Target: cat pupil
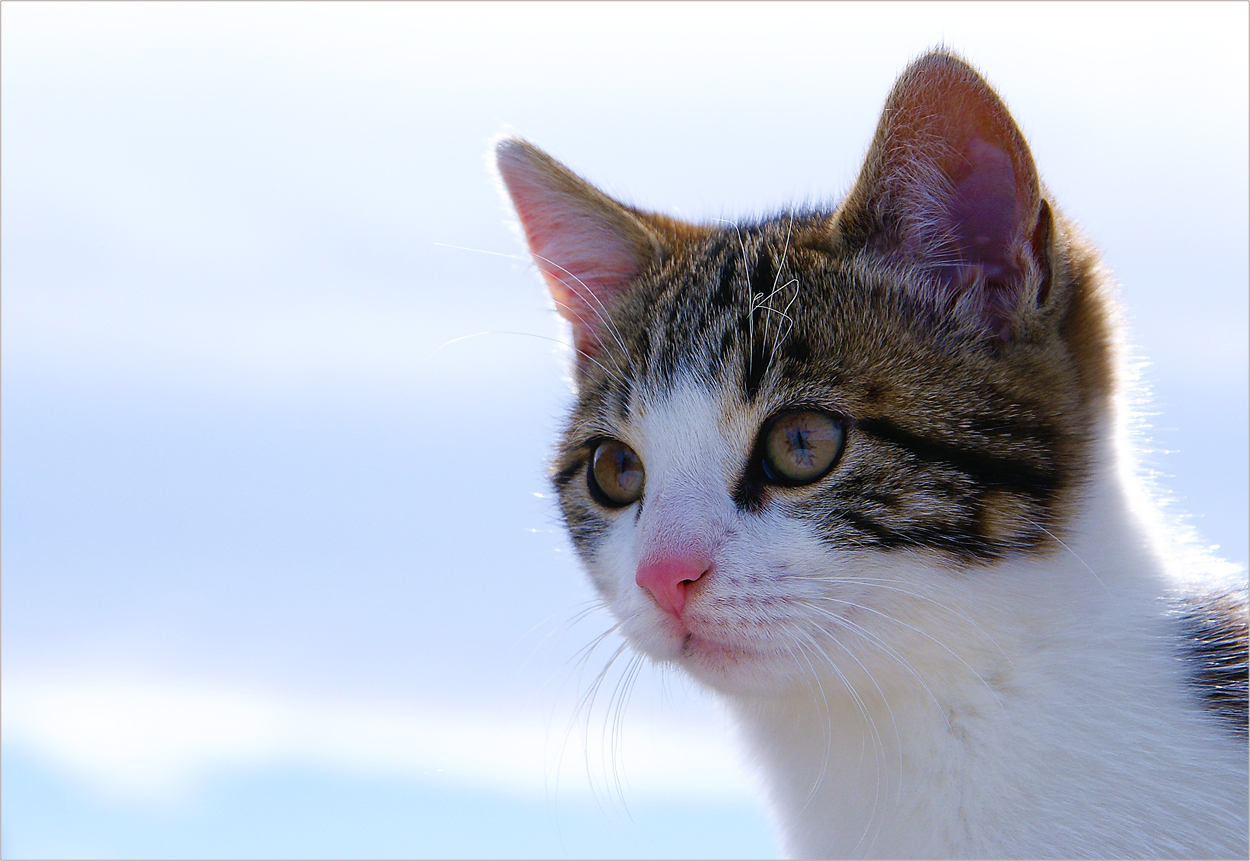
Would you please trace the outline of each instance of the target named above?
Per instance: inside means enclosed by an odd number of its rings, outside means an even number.
[[[633,492],[641,482],[641,472],[633,467],[633,461],[625,451],[618,451],[615,456],[617,475],[617,484],[627,493]]]
[[[813,451],[808,445],[801,429],[790,432],[786,432],[789,438],[791,449],[791,453],[795,460],[805,466],[810,466],[813,461]]]

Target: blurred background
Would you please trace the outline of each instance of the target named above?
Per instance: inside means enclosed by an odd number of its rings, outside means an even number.
[[[752,857],[777,851],[750,773],[716,704],[674,675],[629,662],[571,555],[545,481],[545,461],[568,398],[566,334],[516,236],[487,159],[493,135],[522,134],[626,201],[692,219],[731,218],[841,196],[853,179],[894,76],[926,48],[945,43],[980,66],[1019,118],[1049,189],[1101,247],[1120,285],[1143,383],[1144,464],[1206,542],[1243,567],[1247,560],[1248,6],[1244,4],[758,4],[20,3],[0,8],[2,368],[2,854],[6,857]]]

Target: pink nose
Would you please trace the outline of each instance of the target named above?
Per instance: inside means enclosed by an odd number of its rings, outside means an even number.
[[[636,583],[651,593],[661,609],[679,619],[686,603],[688,586],[702,577],[710,567],[710,561],[699,556],[663,558],[640,565],[636,573]]]

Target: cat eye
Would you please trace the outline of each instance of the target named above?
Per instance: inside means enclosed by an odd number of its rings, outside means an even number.
[[[588,472],[588,484],[592,495],[602,504],[608,507],[621,507],[631,504],[641,497],[644,484],[644,469],[640,458],[629,446],[614,440],[606,440],[596,445]]]
[[[844,421],[825,413],[813,411],[788,411],[779,414],[770,421],[762,434],[760,451],[763,473],[771,482],[794,486],[808,484],[821,478],[830,471],[842,450],[845,434]]]

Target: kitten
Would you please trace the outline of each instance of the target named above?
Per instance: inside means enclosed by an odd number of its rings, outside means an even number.
[[[784,213],[746,226],[702,226],[640,211],[614,201],[526,142],[510,138],[497,145],[498,166],[536,262],[575,339],[577,399],[552,468],[564,521],[595,586],[633,647],[658,662],[671,662],[719,694],[734,713],[766,782],[785,853],[802,857],[1247,857],[1247,583],[1197,554],[1178,558],[1168,528],[1136,485],[1127,438],[1118,311],[1096,251],[1059,212],[1038,178],[1028,146],[1000,98],[974,70],[952,54],[935,51],[907,68],[889,96],[861,175],[835,209]]]

